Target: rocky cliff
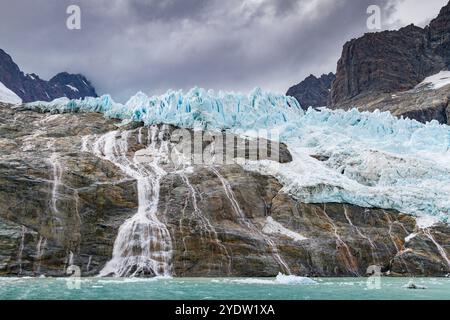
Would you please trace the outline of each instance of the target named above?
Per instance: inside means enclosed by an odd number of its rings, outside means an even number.
[[[369,33],[360,38],[351,40],[344,45],[341,57],[337,65],[336,79],[332,85],[330,107],[348,109],[356,106],[361,110],[372,110],[376,106],[384,110],[388,110],[397,115],[407,116],[422,121],[438,120],[442,123],[447,123],[447,119],[443,115],[448,104],[449,86],[444,93],[425,92],[412,90],[427,77],[433,75],[450,68],[450,2],[440,12],[437,18],[433,20],[425,29],[411,25],[396,31],[386,31],[378,33]],[[391,95],[402,96],[401,101],[393,100]],[[432,99],[435,94],[437,99]]]
[[[60,73],[48,81],[42,80],[35,74],[24,74],[10,56],[4,51],[0,49],[0,82],[21,98],[23,102],[42,101],[50,101],[60,97],[66,97],[73,99],[83,98],[87,96],[97,97],[96,91],[91,84],[83,75],[77,74]]]
[[[379,265],[386,274],[408,276],[413,275],[442,276],[449,273],[450,230],[447,224],[421,226],[414,217],[396,211],[342,204],[311,204],[301,203],[285,192],[282,185],[275,178],[244,170],[239,164],[188,165],[166,155],[178,140],[174,138],[172,126],[144,127],[139,123],[131,123],[125,126],[95,113],[72,113],[58,114],[42,113],[0,104],[0,258],[0,275],[39,276],[65,276],[69,266],[79,266],[82,275],[137,275],[146,276],[167,273],[178,276],[274,276],[279,272],[313,276],[349,276],[364,275],[370,265]],[[280,162],[291,162],[290,150],[280,144]],[[194,152],[199,155],[212,150],[210,141]],[[151,256],[150,262],[140,260],[143,255]],[[155,207],[146,207],[148,203],[157,203]],[[142,216],[141,209],[152,214]]]
[[[289,89],[287,94],[296,97],[303,107],[314,106],[327,106],[334,109],[346,109],[357,108],[363,111],[373,111],[377,109],[388,111],[397,116],[407,117],[423,122],[435,120],[445,124],[450,123],[448,117],[450,110],[449,104],[450,90],[450,85],[438,90],[428,87],[416,88],[424,79],[441,71],[450,69],[450,3],[442,8],[437,18],[431,21],[428,27],[422,28],[411,25],[396,31],[387,31],[376,33],[369,33],[357,39],[353,39],[344,45],[341,57],[338,62],[336,75],[331,80],[330,75],[318,79],[311,76],[299,84]]]
[[[290,96],[295,97],[302,107],[303,109],[307,109],[310,107],[314,107],[314,108],[327,106],[330,94],[332,83],[335,79],[335,75],[332,73],[326,75],[325,74],[318,78],[313,75],[311,75],[303,81],[296,85],[292,87],[287,91],[286,95]]]

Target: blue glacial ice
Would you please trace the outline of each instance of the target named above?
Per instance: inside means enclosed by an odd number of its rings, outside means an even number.
[[[135,94],[126,104],[117,103],[108,95],[80,100],[58,99],[51,102],[36,102],[28,104],[28,108],[54,112],[102,112],[106,117],[121,119],[125,121],[141,121],[148,125],[164,123],[186,128],[215,129],[228,130],[244,136],[257,129],[277,130],[281,140],[287,144],[294,158],[293,162],[281,165],[268,161],[259,161],[246,164],[246,169],[273,175],[283,183],[285,191],[304,202],[317,203],[341,202],[363,206],[398,210],[405,213],[422,216],[431,215],[448,222],[450,213],[450,127],[433,122],[422,124],[414,120],[394,118],[390,113],[349,111],[324,109],[303,111],[294,98],[265,92],[257,88],[247,95],[235,93],[217,92],[194,88],[188,92],[170,91],[163,95],[149,97],[142,93]]]

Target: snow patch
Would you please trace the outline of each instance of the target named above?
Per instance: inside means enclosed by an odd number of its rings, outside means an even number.
[[[300,241],[307,240],[307,238],[299,234],[284,227],[284,226],[277,222],[271,217],[267,217],[265,226],[262,228],[263,233],[271,235],[276,234],[285,236],[295,241]]]
[[[22,99],[18,96],[11,90],[5,86],[1,81],[0,84],[0,102],[8,103],[13,104],[20,104],[22,103]]]
[[[411,241],[411,240],[417,236],[417,234],[415,233],[413,233],[409,235],[405,238],[405,242],[407,242],[407,243]]]
[[[438,223],[439,223],[439,221],[436,217],[430,216],[421,216],[416,219],[416,224],[419,229],[427,229],[432,227]]]
[[[441,71],[439,73],[426,78],[423,82],[419,84],[416,88],[424,86],[429,86],[433,89],[439,89],[447,85],[450,85],[450,71]]]
[[[67,87],[73,91],[78,92],[80,91],[75,87],[71,85],[66,85],[66,87]]]

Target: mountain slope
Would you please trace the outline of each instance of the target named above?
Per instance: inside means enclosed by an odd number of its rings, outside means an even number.
[[[83,98],[88,96],[97,97],[96,91],[91,84],[83,75],[77,74],[60,73],[49,81],[41,80],[37,74],[24,74],[10,56],[4,51],[0,49],[0,81],[10,90],[20,97],[24,103],[35,101],[50,101],[60,97],[66,97],[73,99]]]
[[[310,107],[320,107],[327,106],[329,98],[332,83],[335,79],[335,75],[332,73],[326,74],[328,75],[323,74],[319,79],[312,74],[303,81],[296,85],[292,87],[287,91],[286,95],[290,96],[295,97],[304,110]]]
[[[349,109],[355,107],[359,109],[372,111],[377,108],[385,111],[389,111],[398,116],[407,116],[423,122],[437,120],[442,123],[448,123],[450,87],[443,87],[439,88],[427,87],[415,88],[427,77],[437,75],[442,71],[450,69],[450,2],[442,8],[437,18],[431,21],[428,27],[422,28],[411,25],[396,31],[386,31],[378,33],[369,33],[360,38],[349,41],[344,46],[341,58],[338,62],[336,78],[332,85],[330,107],[335,108]]]

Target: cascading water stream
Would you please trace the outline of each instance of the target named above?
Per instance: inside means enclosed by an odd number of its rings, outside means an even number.
[[[41,260],[45,252],[45,248],[47,244],[47,239],[42,236],[40,236],[36,246],[36,258],[35,256],[36,261],[37,261],[35,266],[34,269],[36,273],[40,273],[41,264]]]
[[[211,171],[218,177],[222,184],[225,191],[225,193],[231,204],[234,212],[237,214],[239,222],[243,224],[251,231],[263,238],[264,240],[270,248],[273,256],[275,260],[283,270],[282,271],[288,273],[286,274],[291,274],[291,271],[286,262],[282,259],[280,255],[277,247],[274,241],[267,236],[262,233],[259,229],[248,220],[243,212],[240,207],[235,197],[235,195],[229,183],[220,173],[216,168],[210,167]]]
[[[447,264],[449,271],[450,269],[450,260],[445,250],[435,239],[432,235],[429,228],[424,228],[423,231],[425,235],[426,236],[431,240],[436,247],[439,253],[443,259]]]
[[[165,224],[160,221],[156,215],[159,198],[160,180],[166,173],[159,164],[167,154],[168,142],[163,140],[164,131],[159,131],[158,127],[149,127],[149,146],[144,150],[146,159],[141,159],[136,152],[131,159],[128,144],[130,132],[123,132],[113,131],[99,137],[94,137],[94,142],[90,146],[88,139],[83,140],[83,150],[92,152],[97,156],[111,162],[121,169],[124,173],[137,180],[138,202],[138,210],[136,214],[125,222],[120,228],[114,246],[112,258],[100,272],[100,276],[128,277],[149,275],[154,276],[170,276],[172,272],[172,243],[170,234]]]
[[[338,231],[338,227],[336,225],[327,213],[326,210],[326,205],[324,204],[323,212],[322,212],[325,217],[328,221],[329,225],[332,227],[334,235],[336,239],[336,251],[341,254],[341,256],[348,270],[356,276],[359,276],[358,269],[358,265],[356,260],[354,256],[353,256],[349,247],[345,241],[343,241]],[[340,250],[341,247],[344,250]]]
[[[21,235],[21,240],[19,248],[18,260],[19,266],[19,274],[22,274],[22,257],[24,248],[25,236],[27,230],[25,226],[22,226]]]

